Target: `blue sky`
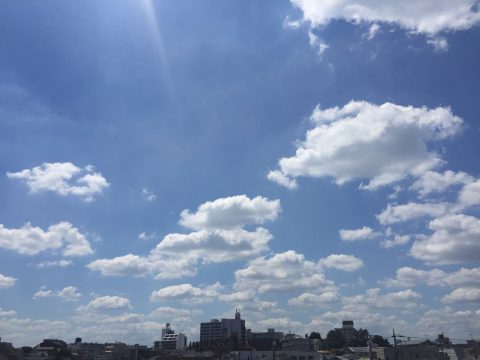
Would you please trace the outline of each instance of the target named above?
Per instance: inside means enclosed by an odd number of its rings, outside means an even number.
[[[448,1],[312,1],[104,1],[3,2],[0,6],[0,295],[0,334],[15,345],[35,344],[45,337],[59,337],[69,341],[79,335],[88,341],[154,342],[166,322],[192,339],[198,338],[199,322],[232,315],[237,307],[251,329],[261,331],[269,327],[299,333],[319,330],[322,335],[348,318],[358,326],[387,337],[393,328],[408,336],[434,336],[442,331],[458,340],[480,336],[480,190],[478,100],[480,77],[477,63],[480,37],[478,4],[474,0]]]

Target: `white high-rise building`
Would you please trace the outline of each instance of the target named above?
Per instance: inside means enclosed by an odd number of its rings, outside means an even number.
[[[185,350],[187,342],[187,337],[182,333],[176,334],[171,328],[169,323],[167,323],[165,328],[162,331],[162,337],[159,343],[159,350]]]

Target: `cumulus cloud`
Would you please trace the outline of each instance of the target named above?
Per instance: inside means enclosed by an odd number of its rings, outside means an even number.
[[[470,183],[466,184],[461,190],[459,194],[458,201],[458,205],[462,208],[466,208],[471,206],[480,205],[480,180]]]
[[[480,303],[480,288],[476,287],[477,288],[467,287],[462,287],[454,290],[449,294],[445,295],[442,299],[442,303],[449,304],[457,302],[465,302]]]
[[[279,170],[284,177],[292,179],[302,176],[319,178],[330,177],[339,185],[357,179],[369,181],[366,185],[361,184],[361,188],[371,190],[399,181],[408,176],[419,176],[443,163],[440,155],[433,151],[429,151],[429,143],[453,136],[462,126],[462,119],[452,114],[449,108],[440,107],[433,109],[402,106],[390,103],[379,105],[358,101],[351,101],[342,108],[336,107],[323,110],[318,105],[310,116],[314,127],[307,131],[305,140],[298,143],[298,147],[294,156],[279,159]]]
[[[131,254],[109,259],[98,259],[88,264],[86,267],[93,271],[98,271],[105,276],[129,276],[140,277],[151,274],[155,275],[159,279],[165,279],[192,276],[196,275],[196,261],[192,261],[184,258],[178,259],[172,259],[147,256],[139,256]]]
[[[61,222],[51,226],[45,231],[38,227],[33,227],[30,223],[26,223],[22,228],[16,229],[9,229],[0,224],[0,248],[4,248],[25,255],[34,255],[49,250],[57,250],[61,249],[64,256],[72,257],[89,255],[93,253],[89,242],[85,236],[76,228],[68,222]]]
[[[184,226],[195,230],[226,229],[241,228],[248,224],[262,224],[268,221],[276,220],[281,209],[279,200],[272,200],[259,196],[251,199],[244,195],[221,198],[214,201],[209,201],[200,205],[195,213],[192,213],[188,210],[183,210],[180,215],[181,218],[179,223]]]
[[[68,338],[72,332],[72,328],[69,322],[50,319],[39,319],[23,318],[16,316],[15,311],[4,311],[0,309],[0,332],[3,334],[8,334],[4,341],[12,342],[15,346],[19,347],[28,344],[37,344],[43,338]]]
[[[13,287],[14,285],[17,280],[16,278],[0,274],[0,289]]]
[[[37,264],[37,267],[41,268],[56,267],[65,267],[69,266],[73,264],[74,263],[70,260],[60,259],[62,260],[47,261],[41,262]]]
[[[179,253],[184,257],[196,259],[201,259],[205,262],[222,262],[236,260],[255,256],[268,249],[268,243],[272,237],[268,230],[262,228],[258,228],[254,231],[248,231],[241,229],[207,231],[203,230],[187,234],[169,234],[162,240],[152,252],[152,254],[168,254],[172,256]]]
[[[255,291],[251,290],[246,290],[242,291],[239,291],[228,294],[223,294],[219,296],[219,300],[227,302],[244,302],[251,301],[255,299]]]
[[[465,172],[456,172],[449,170],[442,173],[434,171],[428,171],[423,174],[415,181],[411,187],[411,189],[418,191],[420,197],[424,197],[433,193],[440,193],[444,191],[453,186],[463,184],[467,184],[473,181],[473,178]]]
[[[287,317],[278,317],[276,318],[272,318],[259,320],[256,322],[257,328],[262,329],[273,328],[277,331],[283,331],[283,332],[299,330],[303,325],[298,321],[291,319]]]
[[[72,286],[68,286],[60,290],[56,291],[43,288],[42,288],[37,292],[34,294],[33,299],[52,297],[56,297],[69,301],[74,301],[78,300],[78,298],[82,296],[82,294],[78,292],[76,287]]]
[[[261,293],[272,291],[286,291],[315,288],[332,284],[325,278],[320,264],[306,260],[303,255],[291,250],[283,253],[276,254],[269,258],[261,257],[250,261],[246,268],[235,271],[235,283],[234,287],[238,289],[254,289]]]
[[[25,182],[33,194],[42,191],[51,191],[63,196],[71,195],[79,197],[87,201],[93,201],[95,195],[101,193],[109,184],[105,178],[100,173],[96,172],[92,165],[88,165],[82,169],[69,162],[63,163],[45,163],[31,169],[25,169],[19,172],[7,172],[7,176],[12,179],[17,179]]]
[[[185,309],[174,307],[163,306],[157,308],[150,313],[148,317],[155,317],[175,319],[177,322],[179,318],[180,319],[188,319],[194,316],[200,315],[203,313],[202,310],[196,309]]]
[[[275,171],[270,171],[267,176],[267,178],[271,181],[275,182],[280,185],[285,187],[288,189],[292,190],[297,188],[298,186],[297,181],[286,176],[280,171],[278,170],[273,170]]]
[[[377,219],[382,225],[393,224],[424,217],[437,217],[446,214],[449,209],[449,204],[445,203],[422,203],[410,202],[410,203],[399,205],[394,205],[388,204],[386,209],[383,210],[380,214],[376,215]]]
[[[352,242],[354,241],[367,239],[371,239],[377,236],[378,234],[374,232],[372,228],[365,226],[363,228],[351,230],[341,229],[339,233],[341,240],[348,242]]]
[[[335,288],[331,288],[329,291],[327,287],[327,290],[323,291],[320,294],[308,292],[303,293],[296,297],[289,299],[288,304],[290,305],[303,307],[304,306],[322,306],[336,302],[340,301],[340,297]]]
[[[453,287],[462,286],[480,286],[480,268],[462,268],[456,271],[449,273],[437,268],[428,270],[415,269],[410,267],[403,267],[396,270],[396,274],[395,278],[386,279],[383,283],[389,287],[412,287],[421,284],[425,284],[429,286]]]
[[[197,304],[211,302],[218,297],[223,286],[218,282],[214,284],[201,287],[195,287],[188,283],[170,286],[162,288],[156,291],[153,291],[150,297],[150,301],[174,300],[189,304],[193,303]]]
[[[478,329],[478,325],[480,322],[480,310],[457,310],[449,306],[439,309],[432,309],[428,310],[422,315],[420,317],[414,327],[420,333],[434,333],[432,334],[441,333],[442,329],[448,329],[449,333],[454,334],[465,334],[465,336],[470,333],[475,333]]]
[[[337,0],[327,1],[305,0],[291,0],[292,4],[303,12],[303,20],[310,23],[311,27],[318,27],[327,25],[332,20],[339,19],[356,24],[365,23],[385,23],[394,24],[411,32],[425,34],[432,36],[442,32],[468,29],[480,22],[480,14],[475,9],[476,0],[459,0],[455,2],[448,1],[426,0],[385,1],[379,0],[368,1],[356,0]]]
[[[338,254],[332,254],[325,258],[321,259],[319,263],[323,266],[327,268],[331,268],[339,270],[347,271],[348,272],[355,271],[363,267],[363,261],[352,255]]]
[[[422,298],[419,293],[409,289],[391,293],[382,294],[380,288],[374,288],[366,290],[365,294],[348,297],[344,297],[343,300],[344,304],[355,307],[356,306],[365,306],[371,309],[394,308],[412,308],[417,307],[416,301]]]
[[[443,264],[449,264],[471,262],[476,262],[480,261],[480,243],[478,240],[480,237],[480,220],[476,217],[461,214],[449,215],[433,220],[429,223],[429,228],[434,232],[424,239],[416,240],[413,244],[410,250],[410,255],[417,259],[421,260],[428,263]]]
[[[392,248],[392,247],[404,245],[410,242],[411,237],[408,235],[400,235],[396,234],[392,239],[383,240],[380,244],[382,247],[387,248]]]
[[[121,309],[132,308],[130,301],[128,298],[117,296],[100,296],[102,297],[97,297],[89,302],[87,305],[77,308],[78,311],[90,310],[99,311],[112,309],[116,310]]]
[[[240,195],[207,202],[199,206],[196,212],[192,213],[188,210],[182,211],[179,223],[185,226],[197,230],[187,234],[177,233],[168,234],[160,242],[148,255],[144,256],[129,254],[111,259],[98,259],[87,265],[90,270],[99,271],[104,275],[109,276],[127,275],[140,276],[151,274],[160,279],[169,278],[176,278],[196,275],[199,264],[216,263],[234,261],[256,257],[268,249],[268,244],[272,237],[269,231],[262,227],[247,231],[242,227],[253,224],[259,224],[276,219],[281,209],[279,200],[269,200],[260,196],[250,199],[244,195]]]

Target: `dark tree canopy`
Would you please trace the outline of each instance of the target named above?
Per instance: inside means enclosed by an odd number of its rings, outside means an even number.
[[[328,332],[325,342],[328,349],[336,349],[345,347],[347,343],[340,329],[335,329]]]
[[[391,345],[388,340],[379,335],[374,335],[371,341],[376,344],[380,347],[391,347]]]
[[[322,339],[321,336],[322,335],[318,332],[311,332],[309,336],[309,339]]]

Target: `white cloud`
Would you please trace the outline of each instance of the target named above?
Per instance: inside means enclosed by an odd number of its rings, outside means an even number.
[[[156,194],[152,191],[146,188],[143,188],[142,191],[142,195],[148,202],[152,202],[156,200]]]
[[[71,265],[74,263],[70,260],[67,260],[63,259],[61,260],[47,261],[41,262],[37,264],[37,267],[41,268],[56,267],[66,267]]]
[[[429,40],[428,38],[427,43],[433,47],[434,51],[439,52],[444,52],[448,51],[449,45],[447,39],[444,37],[435,37],[430,39]]]
[[[69,301],[74,301],[78,300],[78,298],[82,296],[82,294],[78,292],[76,287],[72,286],[67,286],[61,290],[55,291],[42,288],[37,292],[34,294],[33,299],[43,298],[50,297],[56,297]]]
[[[245,302],[250,301],[255,299],[255,291],[251,290],[244,290],[242,291],[234,292],[230,294],[223,294],[219,296],[219,300],[227,302]]]
[[[161,306],[157,308],[150,313],[148,317],[154,317],[174,319],[177,323],[179,320],[189,319],[194,316],[200,315],[203,313],[202,310],[196,309],[183,309],[176,307]]]
[[[448,294],[442,298],[442,303],[449,304],[457,302],[465,302],[480,303],[480,288],[462,287],[454,290],[449,294]]]
[[[188,283],[184,284],[169,286],[152,292],[150,299],[152,301],[173,300],[177,301],[177,300],[187,304],[195,304],[211,302],[218,297],[222,288],[223,288],[221,284],[217,282],[217,283],[203,287],[195,287]]]
[[[25,169],[16,173],[7,172],[7,176],[12,179],[18,179],[24,181],[29,187],[32,193],[36,193],[42,191],[52,191],[63,196],[71,195],[80,197],[87,201],[93,201],[95,195],[101,193],[109,184],[101,174],[95,171],[93,166],[89,165],[83,168],[78,167],[69,162],[64,163],[45,163],[31,169]]]
[[[130,300],[124,297],[116,296],[100,296],[102,297],[97,297],[89,302],[86,306],[81,306],[76,310],[80,311],[87,310],[92,310],[99,311],[113,309],[117,310],[119,309],[132,308],[131,303],[130,305]]]
[[[322,56],[325,51],[329,48],[329,45],[315,34],[311,31],[310,30],[308,34],[309,38],[309,43],[312,48],[314,48],[319,56]]]
[[[409,267],[404,267],[397,269],[395,278],[386,280],[382,282],[389,287],[412,287],[421,284],[425,284],[429,286],[446,286],[450,287],[465,286],[472,286],[476,285],[480,286],[480,268],[462,268],[454,272],[446,272],[440,269],[422,270]]]
[[[291,0],[292,4],[303,12],[303,19],[310,23],[311,27],[317,27],[327,25],[331,20],[340,19],[356,24],[365,23],[384,23],[395,24],[411,32],[426,34],[432,36],[440,32],[462,30],[472,27],[480,22],[480,14],[473,9],[477,0],[459,0],[454,2],[447,0],[407,0],[401,1],[367,0],[334,0],[328,1],[306,0]]]
[[[61,222],[51,226],[45,231],[38,227],[32,227],[30,223],[26,223],[22,228],[16,229],[9,229],[0,224],[0,247],[17,252],[24,255],[34,255],[47,250],[56,250],[61,249],[64,256],[72,257],[77,256],[85,256],[93,253],[89,242],[83,234],[71,224],[67,222]]]
[[[405,308],[409,309],[418,307],[417,300],[421,299],[421,295],[413,290],[409,289],[391,293],[381,294],[381,290],[378,288],[374,288],[366,290],[365,294],[348,297],[343,297],[344,304],[353,307],[365,306],[371,309],[394,308]]]
[[[250,232],[242,228],[247,225],[264,223],[266,221],[272,221],[276,219],[281,210],[279,200],[271,200],[261,197],[250,199],[243,195],[218,199],[200,205],[195,213],[185,210],[181,214],[180,224],[190,228],[199,230],[187,234],[175,233],[166,235],[154,249],[146,256],[141,256],[130,254],[110,259],[98,259],[86,266],[91,270],[98,271],[107,276],[129,275],[140,276],[151,274],[160,279],[169,278],[176,278],[196,275],[198,266],[202,264],[226,262],[246,259],[258,256],[268,249],[268,244],[272,237],[269,231],[261,226]]]
[[[156,237],[156,233],[151,233],[149,234],[145,232],[143,232],[138,235],[138,239],[142,240],[143,241],[148,241],[154,239]]]
[[[180,215],[181,218],[179,223],[184,226],[196,230],[221,229],[226,229],[241,228],[248,224],[262,224],[267,221],[275,221],[281,209],[279,200],[270,200],[266,198],[258,196],[252,199],[244,195],[239,195],[225,198],[220,198],[214,201],[209,201],[200,205],[195,213],[192,213],[188,210],[183,210]]]
[[[274,301],[265,301],[255,298],[254,300],[241,303],[237,305],[239,310],[246,311],[252,315],[263,315],[267,312],[273,312],[277,313],[280,312],[284,312],[280,308],[278,303]]]
[[[369,28],[368,34],[367,35],[367,39],[370,40],[374,38],[380,30],[381,26],[376,23],[373,23]]]
[[[277,331],[288,332],[293,331],[297,331],[302,328],[302,324],[298,321],[294,320],[287,317],[279,317],[277,318],[272,318],[260,320],[256,321],[256,325],[258,329],[264,329],[273,328]]]
[[[304,306],[322,306],[336,302],[340,301],[340,297],[335,288],[330,290],[322,291],[320,294],[307,292],[300,294],[300,295],[289,300],[288,303],[290,305],[303,307]]]
[[[14,316],[16,315],[16,311],[12,310],[5,310],[0,307],[0,318],[2,318]]]
[[[365,226],[363,228],[351,230],[341,229],[339,233],[341,240],[348,242],[351,242],[359,240],[367,239],[371,239],[377,236],[378,234],[374,232],[372,228]]]
[[[88,264],[87,268],[94,271],[100,271],[105,276],[122,276],[126,275],[135,276],[142,276],[151,272],[151,265],[146,258],[131,254],[126,255],[109,259],[98,259]]]
[[[381,242],[380,245],[385,248],[390,248],[407,244],[410,240],[412,238],[408,235],[401,235],[395,234],[397,235],[394,235],[393,239],[388,239]]]
[[[442,173],[434,171],[428,171],[423,174],[415,181],[411,187],[412,190],[417,190],[419,194],[422,198],[430,194],[435,192],[440,193],[453,186],[456,185],[469,183],[473,181],[473,178],[465,172],[456,172],[449,170]]]
[[[146,256],[139,256],[130,254],[110,259],[98,259],[88,264],[86,267],[93,271],[98,271],[105,276],[131,276],[140,277],[151,274],[155,275],[159,279],[163,279],[176,278],[196,275],[196,262],[189,259],[182,258],[172,259],[163,259],[158,257]]]
[[[152,254],[163,255],[167,255],[174,257],[180,253],[182,258],[201,259],[205,262],[223,262],[247,258],[257,256],[262,252],[268,249],[268,243],[272,237],[268,230],[262,228],[258,228],[254,231],[247,231],[242,229],[222,230],[213,230],[209,231],[203,230],[186,234],[169,234],[162,240],[152,252]]]
[[[410,203],[399,205],[394,205],[388,204],[386,209],[383,210],[380,214],[376,215],[377,219],[382,225],[393,224],[424,217],[437,217],[446,214],[449,209],[449,204],[445,203],[420,203],[410,202]]]
[[[331,325],[329,329],[342,323],[343,320],[348,319],[354,319],[356,328],[368,328],[369,332],[375,334],[386,334],[391,332],[392,324],[395,324],[395,330],[404,333],[408,329],[408,325],[406,321],[394,315],[386,315],[378,311],[379,309],[370,309],[368,306],[355,304],[356,305],[346,306],[338,311],[328,311],[320,315],[321,322],[329,322]]]
[[[336,107],[323,110],[317,106],[310,117],[315,127],[307,132],[305,141],[299,142],[295,156],[279,159],[280,174],[291,179],[302,176],[315,177],[332,177],[338,185],[357,179],[364,179],[369,181],[367,185],[361,185],[361,188],[372,190],[400,180],[410,175],[417,176],[444,163],[438,153],[428,150],[428,144],[452,136],[458,132],[462,124],[462,119],[453,115],[449,108],[440,107],[433,109],[397,105],[390,103],[379,105],[358,101],[351,101],[342,108]]]
[[[474,217],[461,214],[445,216],[431,221],[429,227],[434,233],[428,237],[415,241],[412,246],[410,253],[414,258],[430,263],[443,264],[448,264],[480,261],[480,243],[478,240],[480,237],[480,219]]]
[[[316,288],[327,285],[331,285],[322,272],[322,267],[317,263],[306,260],[303,255],[291,250],[283,253],[276,254],[269,258],[261,257],[250,261],[246,268],[235,271],[235,283],[234,287],[241,290],[248,289],[256,290],[261,293],[272,291],[290,291],[294,290]]]
[[[331,268],[339,270],[347,271],[348,272],[355,271],[363,267],[363,261],[352,255],[338,254],[332,254],[325,258],[321,259],[319,263],[323,266],[327,268]]]
[[[280,171],[278,170],[273,170],[275,171],[270,171],[267,176],[267,178],[271,181],[275,182],[279,185],[286,187],[288,189],[292,190],[297,188],[298,186],[297,181],[286,176]]]
[[[0,311],[0,331],[3,335],[1,340],[11,342],[17,347],[23,346],[29,344],[31,345],[40,343],[45,338],[54,338],[67,339],[72,332],[72,326],[66,321],[62,321],[51,319],[40,319],[22,318],[15,316],[15,311],[10,311],[6,312]]]
[[[480,205],[480,180],[470,183],[466,184],[461,190],[459,194],[458,203],[460,207],[465,208],[476,205]]]
[[[422,315],[420,317],[414,327],[418,332],[420,334],[437,334],[448,329],[449,334],[464,334],[461,336],[467,336],[469,334],[478,332],[478,325],[480,322],[480,310],[456,310],[451,307],[447,306],[445,308],[439,309],[432,309],[428,310]]]
[[[0,289],[9,288],[13,286],[17,280],[16,278],[0,274]]]

